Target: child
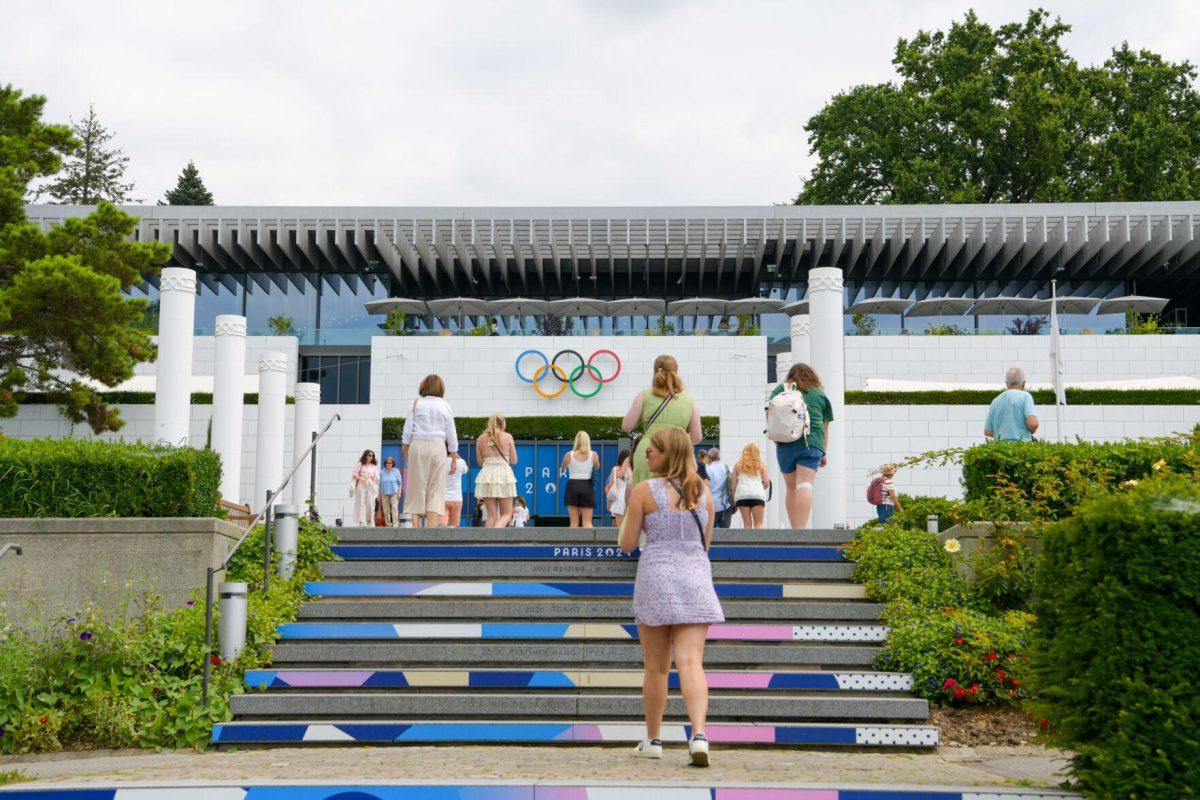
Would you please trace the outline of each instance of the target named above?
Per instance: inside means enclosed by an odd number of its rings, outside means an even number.
[[[871,483],[878,483],[878,502],[876,506],[877,517],[880,522],[886,523],[897,510],[903,510],[899,500],[899,496],[894,481],[895,467],[891,465],[886,465],[880,469],[880,477]]]
[[[529,514],[524,496],[516,496],[511,527],[525,527],[529,518]]]

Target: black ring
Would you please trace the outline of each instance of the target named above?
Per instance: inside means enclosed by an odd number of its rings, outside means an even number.
[[[558,351],[551,360],[551,374],[561,383],[567,382],[557,375],[553,369],[557,364],[557,359],[564,354],[570,354],[575,356],[579,361],[581,366],[586,366],[586,361],[581,354],[574,350],[567,349]],[[571,370],[567,370],[560,367],[565,374],[569,374]]]

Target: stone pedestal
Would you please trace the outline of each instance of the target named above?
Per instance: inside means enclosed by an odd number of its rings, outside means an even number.
[[[259,378],[257,433],[255,475],[255,492],[250,504],[255,511],[264,507],[267,490],[276,490],[283,477],[287,368],[287,356],[281,352],[270,351],[263,353],[258,364]]]
[[[173,445],[185,445],[189,444],[190,408],[196,286],[196,272],[185,268],[168,267],[162,270],[159,285],[159,328],[157,342],[158,352],[156,364],[154,440]]]
[[[827,466],[819,470],[815,484],[811,528],[825,529],[847,522],[845,430],[846,426],[844,395],[845,377],[843,315],[843,275],[841,269],[823,267],[809,270],[808,295],[810,301],[809,364],[814,368],[832,405],[834,418],[826,444]]]
[[[319,430],[320,388],[319,383],[298,383],[295,388],[293,459],[295,463],[311,444],[313,434]],[[311,468],[309,456],[304,458],[292,479],[292,500],[298,510],[303,513],[310,493],[311,481]]]
[[[215,321],[215,360],[214,367],[211,446],[221,457],[222,471],[220,490],[223,499],[236,503],[241,502],[241,463],[243,442],[246,338],[246,318],[236,315],[218,315]]]

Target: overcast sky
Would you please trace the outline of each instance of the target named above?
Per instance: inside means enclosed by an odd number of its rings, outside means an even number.
[[[833,93],[858,83],[890,80],[894,41],[921,28],[944,28],[971,6],[994,25],[1024,17],[1029,4],[1010,2],[856,2],[657,0],[558,0],[551,2],[255,2],[251,0],[190,2],[10,2],[3,3],[4,29],[0,31],[0,80],[48,97],[47,118],[64,122],[85,113],[90,101],[130,158],[136,196],[153,202],[171,185],[187,159],[194,159],[219,205],[519,205],[766,204],[790,200],[811,164],[803,124]],[[1191,2],[1070,1],[1046,4],[1073,26],[1067,49],[1083,63],[1099,62],[1123,39],[1177,61],[1200,56],[1200,14]]]

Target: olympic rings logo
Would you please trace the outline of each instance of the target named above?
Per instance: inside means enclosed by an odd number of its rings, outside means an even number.
[[[530,384],[538,395],[546,399],[553,399],[560,396],[569,388],[572,393],[584,399],[596,396],[604,385],[616,379],[620,374],[622,366],[620,359],[614,351],[606,349],[596,350],[585,360],[579,352],[569,349],[561,350],[549,359],[539,350],[529,349],[520,353],[515,359],[514,366],[517,377]],[[599,356],[610,356],[615,363],[615,371],[605,378],[600,369],[593,363]],[[533,356],[542,362],[529,377],[522,370],[524,360]],[[569,370],[557,363],[563,357],[574,357],[579,362]],[[581,391],[578,387],[585,377],[595,383],[590,392]],[[550,378],[557,380],[559,385],[555,391],[548,391],[542,386]]]

